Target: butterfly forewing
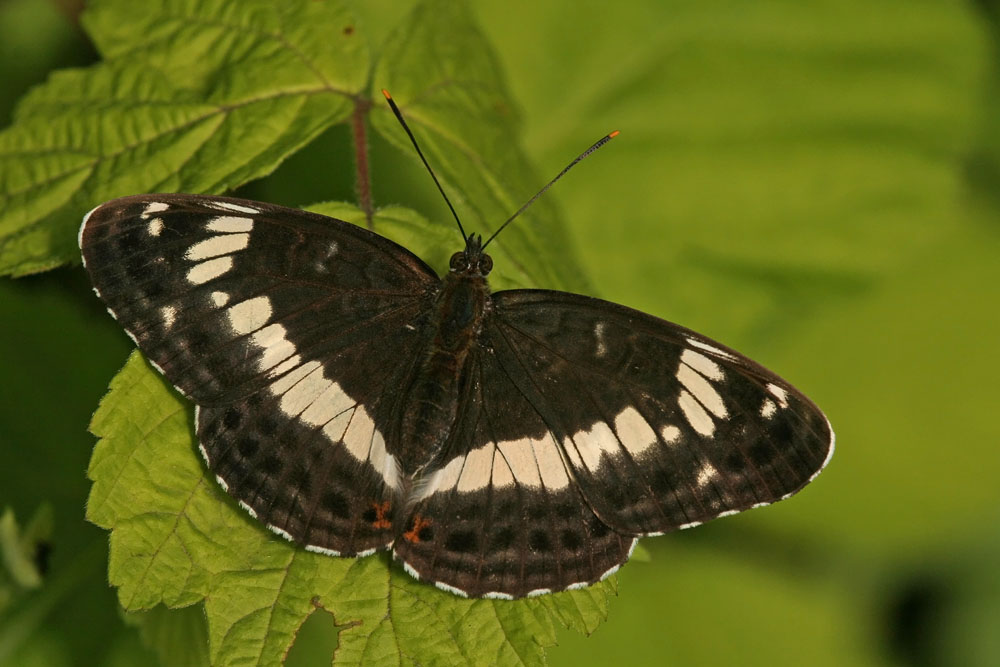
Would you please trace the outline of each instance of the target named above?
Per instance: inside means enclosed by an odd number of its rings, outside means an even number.
[[[407,311],[438,279],[425,264],[406,250],[381,237],[344,222],[293,209],[235,199],[189,195],[147,195],[113,200],[90,212],[80,232],[83,257],[96,290],[150,360],[157,364],[180,390],[200,404],[222,404],[260,389],[287,366],[288,358],[319,357],[327,350],[347,348],[377,332],[401,333],[392,318],[405,323],[411,314]],[[329,327],[330,318],[336,318],[336,330]]]
[[[734,351],[689,330],[628,308],[584,296],[540,290],[518,290],[494,294],[495,314],[491,336],[496,357],[550,426],[587,502],[608,525],[623,533],[640,535],[664,532],[699,523],[720,515],[780,500],[800,489],[820,471],[832,451],[833,435],[825,416],[809,400],[782,379]]]
[[[236,199],[187,195],[149,195],[113,200],[89,213],[79,235],[84,259],[97,293],[147,356],[177,388],[199,405],[197,429],[202,452],[221,484],[255,516],[277,532],[318,549],[351,555],[391,543],[392,496],[401,482],[392,456],[386,450],[383,434],[395,406],[382,389],[398,382],[402,369],[396,360],[415,357],[429,288],[438,284],[437,277],[422,261],[390,241],[345,222],[292,209]]]

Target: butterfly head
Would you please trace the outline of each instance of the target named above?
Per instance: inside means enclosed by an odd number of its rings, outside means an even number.
[[[467,237],[465,250],[453,254],[450,260],[450,272],[458,274],[485,276],[489,274],[493,267],[493,262],[490,256],[482,252],[482,236],[474,234]]]

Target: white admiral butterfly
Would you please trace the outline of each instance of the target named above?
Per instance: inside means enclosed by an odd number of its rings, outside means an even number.
[[[462,596],[512,598],[586,586],[608,576],[627,560],[639,536],[664,533],[786,498],[814,479],[833,453],[833,433],[821,410],[790,384],[742,355],[693,331],[623,306],[571,293],[530,289],[490,292],[486,278],[493,264],[479,235],[468,235],[443,279],[410,251],[372,232],[334,218],[249,200],[185,194],[153,194],[119,198],[89,212],[79,233],[84,262],[96,291],[149,360],[196,408],[196,433],[208,468],[240,505],[275,532],[316,552],[356,557],[390,547],[409,573]]]

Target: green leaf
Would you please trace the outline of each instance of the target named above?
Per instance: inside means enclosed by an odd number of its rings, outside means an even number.
[[[409,577],[385,553],[361,559],[337,558],[308,552],[274,536],[238,508],[205,471],[195,451],[190,409],[136,353],[114,380],[90,427],[99,438],[88,473],[93,483],[87,509],[87,519],[111,531],[109,582],[118,589],[119,601],[128,612],[150,610],[161,604],[172,609],[203,602],[207,620],[211,664],[278,663],[290,648],[301,625],[317,608],[331,612],[340,633],[336,661],[342,664],[376,661],[380,664],[446,663],[541,664],[545,648],[554,644],[557,625],[590,634],[607,615],[608,599],[617,589],[614,578],[587,589],[518,601],[466,600]]]
[[[79,259],[74,236],[82,213],[100,202],[125,194],[160,191],[221,192],[271,172],[283,159],[351,112],[352,99],[366,83],[369,66],[367,46],[355,29],[355,22],[341,3],[299,1],[275,3],[266,0],[182,2],[178,0],[133,3],[122,0],[95,2],[82,21],[106,59],[91,68],[59,71],[19,102],[13,125],[0,134],[0,273],[27,274]]]
[[[497,57],[470,15],[466,3],[432,0],[418,4],[408,19],[388,38],[373,77],[374,86],[389,89],[463,220],[467,233],[482,233],[485,238],[547,182],[537,173],[515,141],[518,124]],[[585,290],[586,284],[572,249],[567,247],[565,226],[552,199],[543,196],[489,248],[510,286]],[[376,107],[372,116],[372,126],[412,159],[417,159],[410,143],[391,112],[382,105]],[[542,262],[525,260],[538,257],[539,247],[558,254],[558,261]]]

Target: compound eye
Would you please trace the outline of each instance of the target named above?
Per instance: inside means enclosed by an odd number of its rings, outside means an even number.
[[[479,261],[479,269],[482,275],[488,275],[493,267],[493,262],[492,258],[488,255],[482,255]]]
[[[465,253],[460,251],[453,254],[450,259],[450,269],[453,271],[459,271],[465,269],[467,264]]]

